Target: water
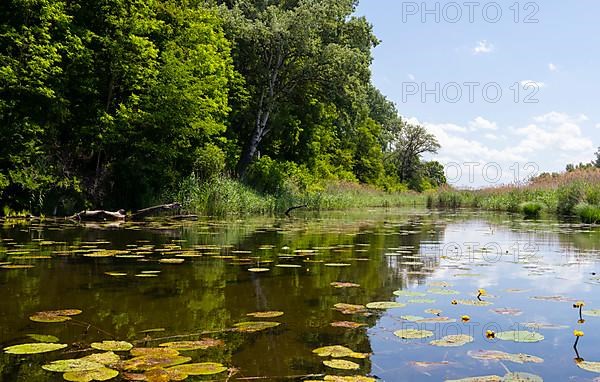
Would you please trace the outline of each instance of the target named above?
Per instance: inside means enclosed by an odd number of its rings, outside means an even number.
[[[164,342],[210,337],[223,340],[226,346],[181,353],[197,362],[221,362],[231,371],[203,378],[190,376],[187,380],[243,380],[252,376],[270,380],[322,380],[324,374],[373,376],[385,381],[442,381],[477,376],[523,372],[535,374],[547,381],[592,381],[599,375],[577,367],[573,329],[585,331],[577,347],[580,359],[600,362],[600,317],[584,316],[585,324],[578,324],[579,314],[573,303],[585,300],[584,310],[600,309],[599,231],[595,228],[552,221],[525,221],[518,216],[468,212],[448,214],[416,210],[391,211],[375,210],[363,212],[296,215],[295,219],[204,220],[197,222],[155,221],[143,224],[77,225],[62,221],[39,224],[5,223],[1,231],[0,262],[35,265],[29,269],[0,269],[0,346],[34,342],[26,334],[54,334],[68,349],[39,355],[0,355],[0,381],[61,381],[61,374],[44,371],[40,366],[50,361],[88,355],[89,343],[110,339],[126,340],[138,346],[156,346]],[[371,354],[365,359],[344,358],[358,364],[360,369],[348,371],[328,368],[312,350],[326,345],[343,345],[356,351]],[[367,314],[345,315],[333,309],[336,303],[364,304],[377,301],[396,301],[408,304],[401,309],[367,310]],[[481,349],[533,355],[544,360],[543,364],[482,360],[470,356]],[[522,343],[486,338],[486,331],[526,330],[543,334],[542,342]],[[74,308],[84,312],[64,323],[36,323],[27,318],[38,311]],[[234,323],[260,320],[281,322],[281,326],[256,333],[231,332]],[[429,342],[454,333],[473,336],[473,341],[459,347],[436,347]],[[437,317],[426,309],[442,309],[440,315],[457,321],[444,323],[416,323],[400,318],[406,316]],[[399,329],[422,329],[434,332],[431,338],[404,340],[393,334]],[[452,300],[477,301],[478,289],[485,289],[489,306],[452,305]],[[117,256],[137,254],[141,257],[86,257],[102,248],[121,250]],[[276,318],[258,319],[247,316],[248,312],[281,311],[284,315]],[[335,321],[352,321],[366,325],[355,329],[330,326]],[[333,288],[331,282],[353,282],[361,287]],[[415,297],[393,295],[399,289],[426,294]],[[158,263],[163,258],[186,259],[182,264]],[[160,271],[156,277],[135,277],[146,271]],[[457,291],[456,295],[430,293],[441,289]],[[247,271],[256,267],[271,269],[263,274]],[[108,276],[106,272],[126,272],[124,277]],[[277,268],[276,264],[294,264],[298,268]],[[350,264],[344,267],[330,267],[327,263]],[[127,352],[120,352],[121,359],[131,358]],[[470,316],[470,322],[462,322],[462,315]],[[532,328],[529,323],[546,324]],[[27,256],[51,256],[32,259]]]

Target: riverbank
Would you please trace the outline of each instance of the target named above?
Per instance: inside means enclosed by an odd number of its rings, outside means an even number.
[[[348,182],[330,182],[317,191],[300,191],[291,187],[285,188],[276,195],[260,193],[236,180],[227,178],[216,178],[207,182],[200,182],[191,178],[183,182],[179,190],[173,197],[180,201],[185,209],[201,215],[218,216],[254,214],[283,214],[290,208],[302,206],[302,209],[313,211],[342,210],[356,208],[401,207],[426,206],[427,197],[425,194],[408,191],[404,192],[386,192],[369,186]]]
[[[545,174],[534,179],[526,185],[515,185],[489,188],[478,190],[458,190],[450,188],[444,188],[427,196],[427,207],[432,208],[475,208],[484,210],[497,211],[517,212],[531,218],[538,217],[544,214],[554,214],[566,217],[574,216],[579,218],[586,223],[600,223],[600,169],[592,168],[557,174]]]

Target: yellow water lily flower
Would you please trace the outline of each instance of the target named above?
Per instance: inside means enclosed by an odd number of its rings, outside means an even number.
[[[466,315],[463,315],[461,318],[463,322],[467,322],[470,321],[471,317],[470,319],[470,316]]]
[[[481,296],[487,296],[487,291],[484,289],[478,289],[478,295]]]
[[[579,301],[574,304],[573,305],[574,308],[581,308],[585,306],[585,303],[583,301]]]
[[[452,300],[451,303],[453,305],[457,305],[458,304],[457,300]]]
[[[495,338],[495,332],[494,332],[491,330],[487,330],[486,332],[486,336],[488,339]]]
[[[574,336],[578,337],[582,337],[584,336],[584,332],[579,330],[574,330]]]

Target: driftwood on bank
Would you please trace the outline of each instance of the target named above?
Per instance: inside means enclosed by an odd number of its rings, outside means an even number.
[[[128,215],[123,209],[116,211],[96,210],[80,212],[70,217],[71,219],[81,221],[110,221],[143,220],[144,218],[158,214],[162,212],[182,209],[180,203],[172,203],[170,204],[164,204],[143,209]]]

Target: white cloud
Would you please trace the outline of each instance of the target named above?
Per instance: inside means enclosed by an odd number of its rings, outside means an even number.
[[[537,89],[540,89],[546,87],[546,84],[543,82],[536,81],[530,80],[524,80],[519,83],[524,87],[529,86],[533,86]]]
[[[549,70],[552,72],[557,72],[559,70],[557,66],[553,63],[549,63],[548,66]]]
[[[469,122],[469,124],[470,130],[474,131],[479,130],[497,130],[497,124],[486,119],[480,116],[479,116],[474,119],[474,120]]]
[[[477,43],[477,44],[473,49],[473,53],[476,54],[484,54],[493,52],[494,48],[494,45],[490,43],[486,40],[482,40]]]

